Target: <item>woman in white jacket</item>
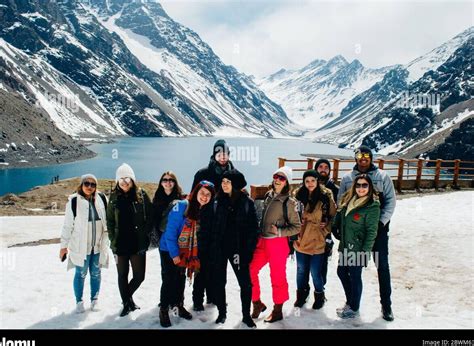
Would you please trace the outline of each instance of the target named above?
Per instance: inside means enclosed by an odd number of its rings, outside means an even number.
[[[69,196],[69,200],[66,206],[64,223],[61,236],[60,257],[62,260],[69,253],[69,257],[67,269],[75,267],[76,271],[73,284],[76,301],[76,312],[81,313],[85,311],[84,305],[82,299],[85,279],[89,270],[90,274],[91,296],[91,311],[97,310],[97,302],[100,288],[101,278],[100,267],[108,267],[109,254],[108,251],[110,242],[107,234],[106,213],[106,206],[107,200],[104,194],[97,191],[97,180],[95,176],[91,174],[86,174],[81,177],[81,184],[77,187],[77,192]]]

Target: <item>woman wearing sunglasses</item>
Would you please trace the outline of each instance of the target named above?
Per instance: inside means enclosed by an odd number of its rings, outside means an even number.
[[[167,217],[171,209],[178,201],[183,199],[182,189],[178,182],[176,175],[171,170],[163,173],[159,181],[158,187],[155,193],[153,200],[154,228],[151,234],[150,241],[150,248],[154,248],[158,247],[159,241],[166,228],[167,221]]]
[[[76,193],[69,196],[69,200],[66,206],[64,223],[61,238],[61,247],[59,256],[63,261],[69,254],[68,266],[68,270],[75,267],[75,274],[73,284],[76,301],[76,312],[81,313],[85,312],[84,304],[82,299],[85,279],[88,271],[90,272],[91,300],[91,310],[96,312],[101,280],[101,267],[108,267],[108,259],[109,240],[107,236],[106,213],[106,196],[97,191],[97,180],[95,176],[91,174],[86,174],[81,177],[81,182],[77,189]]]
[[[171,209],[168,220],[165,232],[161,238],[159,246],[162,270],[161,269],[162,282],[160,300],[160,308],[159,317],[161,326],[165,328],[172,326],[169,316],[169,308],[175,308],[179,317],[189,320],[192,319],[192,315],[184,308],[184,293],[186,277],[186,271],[190,281],[194,273],[198,272],[200,268],[200,262],[198,256],[198,234],[202,222],[208,222],[208,208],[214,196],[215,192],[213,183],[204,180],[198,183],[189,196],[184,200],[177,202],[176,207]]]
[[[253,305],[252,318],[258,318],[261,312],[266,311],[266,306],[261,302],[260,297],[259,273],[262,267],[269,263],[274,307],[272,312],[265,320],[265,322],[275,322],[283,319],[282,309],[283,303],[289,299],[288,284],[286,276],[286,264],[289,253],[288,237],[300,233],[301,223],[299,212],[299,204],[294,198],[290,197],[292,174],[292,168],[285,165],[274,172],[273,177],[273,181],[270,187],[270,191],[265,195],[260,230],[260,234],[250,267],[250,271],[252,286],[252,299]]]
[[[293,306],[301,308],[305,303],[310,291],[309,280],[309,275],[311,274],[315,291],[314,294],[315,301],[312,307],[314,309],[321,309],[325,302],[324,283],[322,273],[322,267],[326,245],[326,238],[330,233],[330,221],[336,213],[336,206],[331,191],[319,183],[320,176],[318,172],[314,170],[307,170],[303,176],[303,184],[296,193],[296,199],[300,201],[304,206],[303,219],[303,225],[294,246],[296,252],[297,266],[297,298]]]
[[[340,241],[339,246],[339,262],[337,272],[343,286],[346,298],[346,303],[343,308],[337,309],[338,316],[344,319],[357,317],[359,313],[360,302],[362,294],[362,268],[367,266],[377,233],[378,225],[380,214],[380,204],[374,192],[372,180],[364,173],[355,177],[354,181],[351,188],[342,198],[342,202],[334,220],[333,229]]]
[[[112,251],[115,256],[118,275],[118,283],[120,294],[122,299],[123,309],[120,315],[122,317],[139,308],[135,303],[133,299],[133,294],[139,287],[144,280],[145,276],[146,260],[146,252],[149,246],[149,236],[153,223],[152,204],[146,192],[141,188],[136,185],[136,178],[133,170],[129,165],[124,163],[116,170],[116,185],[110,196],[110,201],[107,211],[107,222]],[[130,264],[132,268],[133,277],[129,283],[128,279]]]

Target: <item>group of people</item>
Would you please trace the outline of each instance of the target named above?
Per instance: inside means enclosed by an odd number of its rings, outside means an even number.
[[[90,310],[98,310],[101,268],[109,266],[109,247],[113,252],[118,274],[118,284],[123,306],[120,316],[125,316],[138,308],[132,297],[145,278],[147,250],[159,248],[162,281],[159,308],[160,326],[171,327],[169,313],[171,309],[181,318],[192,319],[192,315],[184,306],[185,279],[193,280],[192,298],[194,311],[198,313],[205,309],[204,301],[214,304],[218,310],[217,324],[225,323],[227,315],[226,288],[228,263],[232,268],[240,287],[242,322],[250,328],[256,328],[255,321],[267,308],[261,299],[259,275],[261,269],[269,263],[272,290],[273,310],[263,321],[272,323],[283,319],[282,305],[290,299],[286,270],[287,259],[292,249],[296,254],[297,266],[296,277],[297,285],[295,307],[300,309],[306,302],[310,293],[309,277],[311,273],[314,290],[313,309],[321,309],[326,302],[325,289],[327,278],[328,259],[332,254],[334,242],[332,235],[339,239],[339,260],[337,272],[346,296],[345,305],[336,311],[340,318],[352,318],[358,316],[362,291],[362,268],[367,266],[371,253],[377,266],[383,319],[392,321],[390,272],[388,262],[388,233],[390,220],[395,207],[395,194],[393,184],[389,176],[373,164],[373,154],[369,148],[362,146],[355,151],[356,164],[350,174],[344,176],[339,187],[330,178],[330,161],[323,159],[317,160],[315,168],[305,171],[301,186],[292,191],[292,167],[285,166],[278,168],[273,174],[271,183],[262,203],[258,204],[248,196],[245,176],[231,163],[229,147],[224,140],[218,140],[214,145],[209,164],[195,174],[191,193],[185,196],[175,174],[170,171],[162,173],[153,201],[138,184],[134,172],[128,164],[122,164],[116,171],[116,185],[108,198],[97,189],[98,181],[92,173],[83,175],[76,192],[70,196],[66,207],[64,224],[61,237],[60,258],[64,261],[68,256],[68,269],[76,268],[73,284],[78,313],[84,312],[83,291],[86,274],[90,273],[91,297]],[[133,274],[129,282],[130,266]]]

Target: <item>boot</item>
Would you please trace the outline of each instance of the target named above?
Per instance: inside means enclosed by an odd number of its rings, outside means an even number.
[[[270,323],[272,323],[283,319],[282,308],[283,304],[275,304],[272,313],[263,321]]]
[[[383,319],[390,322],[394,320],[393,312],[392,311],[391,307],[382,307],[382,313]]]
[[[245,324],[250,328],[256,328],[256,325],[251,316],[248,314],[249,315],[244,315],[242,321]]]
[[[326,300],[324,291],[322,292],[314,292],[315,301],[312,307],[314,309],[320,309],[323,307]]]
[[[261,302],[260,298],[259,300],[255,301],[252,302],[253,306],[253,310],[251,316],[251,317],[255,319],[259,317],[260,313],[265,311],[268,308]]]
[[[226,313],[224,312],[219,312],[218,316],[215,322],[217,324],[224,324],[226,320]]]
[[[306,300],[309,294],[309,289],[297,289],[296,295],[297,297],[293,307],[296,307],[301,308],[306,302]]]
[[[165,328],[171,327],[171,324],[169,316],[169,309],[167,308],[160,308],[159,315],[160,325]]]
[[[129,302],[131,310],[134,311],[138,309],[139,309],[141,308],[137,305],[135,303],[132,297],[131,296]]]
[[[123,305],[124,306],[122,312],[120,313],[120,317],[123,317],[129,314],[132,310],[129,302],[127,301],[128,302],[124,302]]]
[[[191,320],[192,319],[192,315],[185,309],[183,303],[181,303],[177,305],[178,311],[178,316],[187,320]]]

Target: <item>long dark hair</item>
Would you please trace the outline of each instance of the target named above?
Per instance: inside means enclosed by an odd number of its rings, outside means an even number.
[[[216,199],[219,200],[230,197],[230,201],[231,205],[235,205],[243,193],[241,190],[236,189],[233,187],[232,186],[232,191],[230,196],[222,190],[222,185],[221,185],[218,190],[216,194]]]
[[[211,199],[209,203],[212,203],[215,193],[214,185],[212,183],[200,181],[202,182],[198,183],[187,198],[189,205],[186,212],[185,216],[192,220],[199,220],[200,212],[200,204],[197,199],[198,192],[202,188],[204,188],[211,192]]]
[[[175,174],[171,171],[167,171],[162,174],[162,175],[159,181],[157,190],[156,191],[153,200],[153,204],[157,206],[161,204],[166,203],[166,200],[170,198],[173,200],[177,199],[181,199],[182,195],[182,189]],[[175,182],[173,189],[170,195],[168,196],[165,191],[165,190],[162,185],[162,181],[165,176],[170,176]]]
[[[328,198],[327,195],[322,193],[319,180],[317,180],[317,185],[315,189],[310,193],[303,181],[303,184],[298,190],[295,196],[297,200],[303,203],[304,206],[309,205],[308,213],[312,213],[314,210],[318,201],[321,201],[323,204],[328,202]]]
[[[363,179],[367,181],[369,185],[369,190],[367,195],[368,199],[366,203],[364,203],[364,206],[374,201],[375,197],[377,196],[374,190],[373,183],[370,177],[366,174],[360,174],[355,177],[355,178],[351,187],[344,195],[342,199],[341,207],[347,205],[353,197],[353,196],[357,196],[356,189],[356,185],[358,181]]]

